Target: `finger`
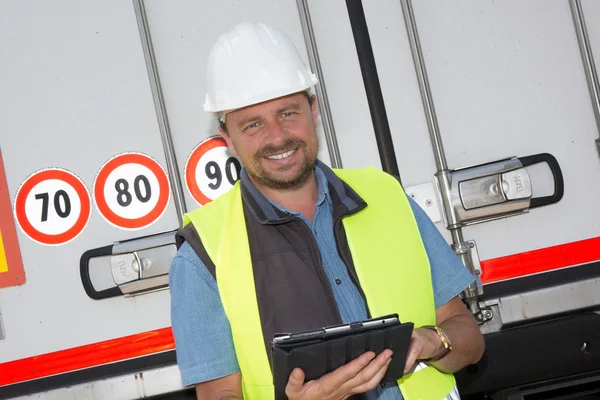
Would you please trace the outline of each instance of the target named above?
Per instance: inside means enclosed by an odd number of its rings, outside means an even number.
[[[319,388],[317,392],[330,394],[335,393],[346,393],[348,396],[348,391],[352,386],[347,383],[353,378],[375,358],[375,352],[366,352],[357,358],[329,373],[316,380],[315,385]]]
[[[360,385],[353,388],[353,394],[357,394],[366,392],[375,388],[381,381],[385,375],[388,369],[392,359],[390,357],[381,369],[368,381]]]
[[[381,353],[373,360],[362,370],[352,379],[348,383],[348,387],[353,388],[361,385],[365,383],[370,381],[373,377],[377,375],[381,369],[385,367],[388,361],[390,360],[393,353],[391,350],[387,349]]]
[[[304,383],[305,375],[302,369],[296,367],[291,373],[288,380],[285,391],[286,396],[291,397],[298,393],[302,390]]]
[[[340,386],[353,378],[371,362],[375,357],[375,353],[370,351],[363,354],[350,362],[328,374],[328,379],[332,385]]]
[[[411,369],[417,360],[421,352],[422,348],[422,344],[419,339],[415,338],[410,343],[407,355],[404,371],[405,374]]]

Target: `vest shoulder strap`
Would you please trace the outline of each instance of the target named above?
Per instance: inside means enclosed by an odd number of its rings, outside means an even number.
[[[176,234],[176,247],[179,249],[182,245],[186,241],[198,256],[211,275],[216,279],[216,267],[206,250],[194,225],[195,224],[187,224],[186,226],[179,228]]]

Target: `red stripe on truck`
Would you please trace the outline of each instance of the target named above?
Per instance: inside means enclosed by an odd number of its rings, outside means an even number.
[[[174,349],[175,347],[171,327],[156,330],[68,349],[17,360],[0,364],[0,386],[41,378],[109,363],[162,352]]]
[[[489,283],[528,275],[600,260],[600,238],[594,238],[585,240],[559,245],[484,261],[481,262],[482,274],[482,283]]]
[[[175,348],[171,327],[77,347],[0,364],[0,386],[12,384],[91,367],[171,350]],[[600,260],[600,238],[585,240],[488,260],[482,262],[482,282],[488,283]]]

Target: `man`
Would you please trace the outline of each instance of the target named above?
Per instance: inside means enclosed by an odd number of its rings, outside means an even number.
[[[367,353],[315,381],[305,382],[303,370],[294,369],[285,390],[289,399],[343,399],[360,394],[369,399],[445,399],[456,395],[452,373],[480,359],[484,346],[477,323],[457,295],[473,280],[419,206],[407,198],[396,179],[374,168],[333,171],[317,160],[317,114],[315,96],[308,93],[317,82],[300,58],[292,42],[283,33],[266,25],[243,23],[218,39],[209,56],[206,110],[218,114],[221,134],[232,152],[243,164],[240,183],[219,199],[186,215],[186,226],[179,231],[180,248],[171,268],[172,324],[177,347],[178,362],[185,385],[196,384],[198,399],[272,399],[274,395],[268,353],[274,332],[293,332],[398,312],[401,321],[416,323],[405,367],[407,374],[397,384],[379,385],[392,356],[390,349],[379,354]]]

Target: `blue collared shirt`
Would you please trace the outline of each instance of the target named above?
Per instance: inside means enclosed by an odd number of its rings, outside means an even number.
[[[223,309],[215,280],[189,245],[184,242],[173,261],[170,272],[171,304],[171,320],[176,343],[177,359],[184,385],[190,385],[226,376],[239,371],[229,323]],[[319,162],[315,171],[318,187],[318,198],[313,222],[300,213],[292,212],[277,204],[269,202],[252,184],[244,170],[241,175],[242,181],[267,216],[273,214],[271,204],[285,213],[297,216],[305,222],[315,237],[322,259],[322,264],[332,289],[342,320],[347,323],[367,319],[365,302],[349,275],[348,271],[337,250],[333,229],[332,202],[328,187],[332,174],[328,168]],[[436,309],[457,295],[474,280],[472,275],[467,271],[422,209],[409,197],[410,202],[430,263]],[[367,399],[391,400],[403,399],[396,385],[383,389],[379,387],[368,393]]]

